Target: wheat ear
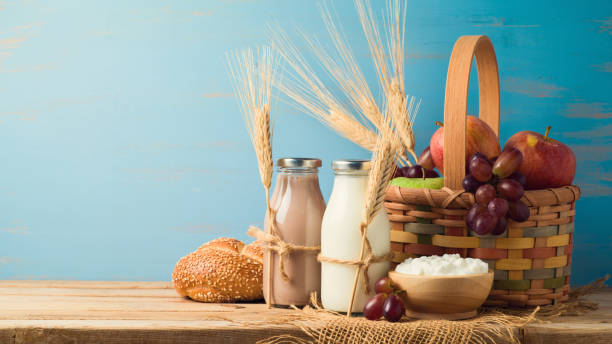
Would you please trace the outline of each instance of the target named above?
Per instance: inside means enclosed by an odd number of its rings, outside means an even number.
[[[265,46],[258,49],[256,54],[250,49],[234,52],[227,55],[229,70],[234,82],[234,89],[240,104],[242,112],[257,158],[260,176],[268,198],[273,173],[272,140],[273,133],[271,123],[270,105],[271,101],[271,92],[276,76],[276,68],[278,64],[278,58],[274,56],[270,47]]]
[[[370,224],[373,218],[382,207],[384,202],[386,190],[396,168],[395,157],[396,159],[396,153],[395,149],[398,139],[395,133],[390,126],[387,126],[388,129],[383,129],[379,134],[379,139],[372,157],[372,163],[368,179],[368,186],[367,186],[364,217],[363,221],[366,226]]]
[[[336,58],[332,57],[323,46],[316,41],[303,34],[305,40],[322,65],[334,78],[338,87],[348,98],[353,108],[372,124],[376,129],[380,129],[383,119],[379,108],[349,44],[341,28],[336,25],[338,19],[333,17],[329,6],[325,3],[320,8],[321,15],[337,54]]]
[[[405,36],[406,4],[405,0],[390,0],[384,18],[384,24],[386,36],[386,52],[383,44],[383,40],[369,2],[365,0],[354,0],[363,30],[376,68],[379,81],[384,93],[388,110],[398,134],[407,152],[411,154],[416,161],[417,157],[414,151],[415,139],[412,125],[417,114],[420,102],[405,93],[404,80]],[[389,55],[389,62],[384,56]]]
[[[368,150],[373,150],[376,144],[377,134],[353,116],[350,112],[330,91],[322,81],[317,77],[315,72],[284,31],[279,28],[269,28],[272,45],[285,62],[288,69],[285,73],[283,81],[277,84],[278,89],[294,101],[290,104],[318,120],[346,138]]]

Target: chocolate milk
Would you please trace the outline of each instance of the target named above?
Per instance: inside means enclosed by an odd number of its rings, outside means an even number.
[[[276,229],[283,241],[297,245],[308,246],[320,246],[321,223],[325,207],[325,203],[320,190],[317,172],[317,168],[322,163],[317,159],[279,159],[279,171],[274,192],[271,198],[271,206],[276,212]],[[294,251],[284,257],[284,268],[291,281],[284,281],[280,273],[279,256],[276,252],[265,251],[264,260],[264,297],[268,298],[268,290],[270,286],[270,272],[272,283],[270,303],[276,305],[305,305],[309,303],[310,292],[320,293],[321,268],[315,252]],[[270,253],[272,257],[272,266],[268,266]],[[266,229],[270,220],[266,218]]]

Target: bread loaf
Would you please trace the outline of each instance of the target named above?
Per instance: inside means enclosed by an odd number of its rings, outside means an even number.
[[[262,289],[263,271],[263,250],[256,242],[246,245],[241,241],[230,238],[218,238],[203,245],[195,251],[180,259],[176,265],[172,277],[174,287],[179,295],[203,302],[231,302],[261,299],[263,295]]]

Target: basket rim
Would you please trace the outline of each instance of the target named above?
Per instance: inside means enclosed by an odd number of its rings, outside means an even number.
[[[425,205],[453,209],[469,209],[475,202],[474,195],[463,190],[452,190],[448,188],[437,189],[415,188],[404,188],[397,186],[389,185],[386,191],[385,201],[407,204]],[[575,202],[581,197],[581,191],[579,187],[575,185],[562,186],[564,187],[533,190],[526,190],[524,196],[520,199],[529,207],[536,207],[560,205]]]

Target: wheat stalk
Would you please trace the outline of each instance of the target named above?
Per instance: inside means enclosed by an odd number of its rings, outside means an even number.
[[[421,102],[405,93],[404,80],[405,36],[406,4],[405,0],[390,0],[383,20],[386,34],[386,51],[389,57],[389,62],[385,57],[385,50],[379,29],[369,2],[365,0],[355,0],[355,5],[357,9],[362,27],[376,68],[379,81],[385,97],[388,110],[398,134],[406,150],[417,160],[414,150],[415,140],[412,126]]]
[[[273,174],[272,141],[273,132],[271,126],[271,116],[270,112],[271,92],[276,76],[278,59],[272,52],[271,47],[265,46],[258,49],[256,56],[251,49],[229,53],[227,57],[229,70],[234,82],[234,87],[251,140],[256,153],[261,181],[266,190],[266,197],[269,198],[269,191]]]
[[[381,208],[384,202],[386,190],[396,168],[395,158],[396,154],[395,148],[399,139],[387,120],[383,121],[388,124],[384,129],[380,131],[377,144],[372,156],[372,163],[368,178],[368,185],[366,191],[365,209],[363,222],[366,226],[370,224],[373,218]]]
[[[353,108],[365,119],[371,123],[377,130],[381,130],[381,126],[383,122],[381,111],[374,98],[370,89],[349,45],[345,36],[341,30],[335,23],[339,20],[334,20],[329,7],[325,4],[319,8],[326,27],[337,53],[337,58],[332,57],[317,39],[306,34],[302,33],[302,37],[321,64],[335,80],[338,87],[349,100]],[[399,155],[399,160],[402,165],[406,162],[411,164],[403,153]],[[397,152],[405,152],[401,140],[396,147]],[[407,124],[398,122],[404,129]],[[407,133],[407,137],[410,137],[410,133]]]
[[[334,77],[338,86],[348,98],[353,108],[369,121],[376,129],[380,129],[383,119],[379,108],[360,68],[355,58],[351,48],[345,36],[341,30],[336,24],[337,20],[333,18],[329,7],[325,5],[320,7],[321,15],[339,58],[332,58],[330,54],[319,44],[308,37],[303,35],[308,44],[326,70]]]
[[[271,119],[270,108],[272,87],[275,82],[278,63],[278,59],[270,47],[265,46],[258,49],[256,56],[250,48],[241,52],[236,51],[227,55],[228,65],[230,73],[234,82],[234,89],[241,107],[243,118],[245,122],[256,154],[261,181],[265,189],[267,209],[267,216],[272,219],[273,224],[274,218],[270,202],[270,191],[273,172],[272,147],[272,139],[273,133],[271,125]],[[266,300],[268,307],[271,307],[272,299],[272,289],[268,288]],[[265,263],[270,267],[272,263],[272,255],[268,255]],[[274,226],[269,226],[270,233],[274,234]],[[272,273],[268,277],[270,284],[272,281]]]
[[[376,144],[377,134],[353,116],[350,112],[331,92],[321,80],[317,77],[315,72],[284,31],[279,28],[269,28],[273,47],[284,60],[290,70],[286,72],[283,81],[277,85],[278,89],[294,101],[292,105],[331,128],[341,135],[364,148],[372,151]]]

